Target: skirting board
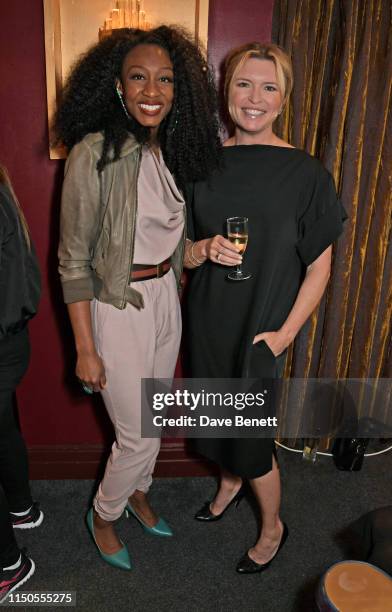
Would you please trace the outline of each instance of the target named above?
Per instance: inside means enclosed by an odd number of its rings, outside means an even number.
[[[58,479],[99,479],[103,474],[104,468],[110,449],[100,445],[85,444],[81,445],[52,445],[32,446],[28,448],[30,464],[30,478],[47,480]],[[173,442],[163,441],[156,465],[154,476],[159,477],[210,476],[217,473],[216,467],[200,457],[193,454],[185,447],[183,441]]]

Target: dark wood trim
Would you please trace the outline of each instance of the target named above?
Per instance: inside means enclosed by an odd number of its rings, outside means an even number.
[[[100,445],[87,444],[79,445],[70,444],[68,445],[46,445],[29,447],[30,471],[30,479],[99,479],[102,475],[110,449]],[[180,441],[163,441],[156,465],[155,476],[160,477],[210,476],[216,473],[216,468],[206,460],[191,453],[182,440]]]

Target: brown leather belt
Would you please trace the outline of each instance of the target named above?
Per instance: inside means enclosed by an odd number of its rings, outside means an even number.
[[[164,261],[156,265],[148,264],[133,264],[131,272],[131,282],[137,282],[154,278],[160,278],[166,274],[170,270],[171,266],[171,258],[169,258]]]

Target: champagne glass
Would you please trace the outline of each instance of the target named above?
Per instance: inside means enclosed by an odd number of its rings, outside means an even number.
[[[244,254],[248,240],[248,217],[232,217],[227,219],[227,232],[229,241],[235,246],[239,254]],[[228,279],[238,281],[249,279],[252,275],[242,270],[242,265],[238,264],[235,271],[231,271],[227,276]]]

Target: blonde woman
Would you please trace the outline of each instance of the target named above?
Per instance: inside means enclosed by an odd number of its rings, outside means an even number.
[[[287,103],[293,82],[290,58],[277,45],[252,43],[233,50],[226,60],[225,96],[234,128],[233,135],[224,143],[223,169],[215,172],[211,181],[196,183],[190,207],[190,230],[186,261],[187,268],[195,268],[189,289],[189,342],[193,377],[252,377],[273,378],[281,376],[287,348],[320,301],[329,279],[331,260],[331,245],[341,233],[344,212],[337,198],[333,180],[318,160],[281,139],[274,133],[273,124]],[[245,481],[249,482],[259,505],[262,527],[257,543],[246,552],[237,565],[238,573],[264,572],[283,545],[289,530],[279,517],[280,495],[280,480],[273,439],[236,439],[205,439],[197,441],[198,450],[222,468],[220,486],[214,500],[206,503],[195,516],[198,521],[211,522],[218,520],[233,501],[238,501]],[[222,233],[226,218],[243,216],[248,218],[250,238],[245,257],[245,269],[253,274],[248,280],[236,282],[226,279],[229,268],[239,263],[242,257]]]

